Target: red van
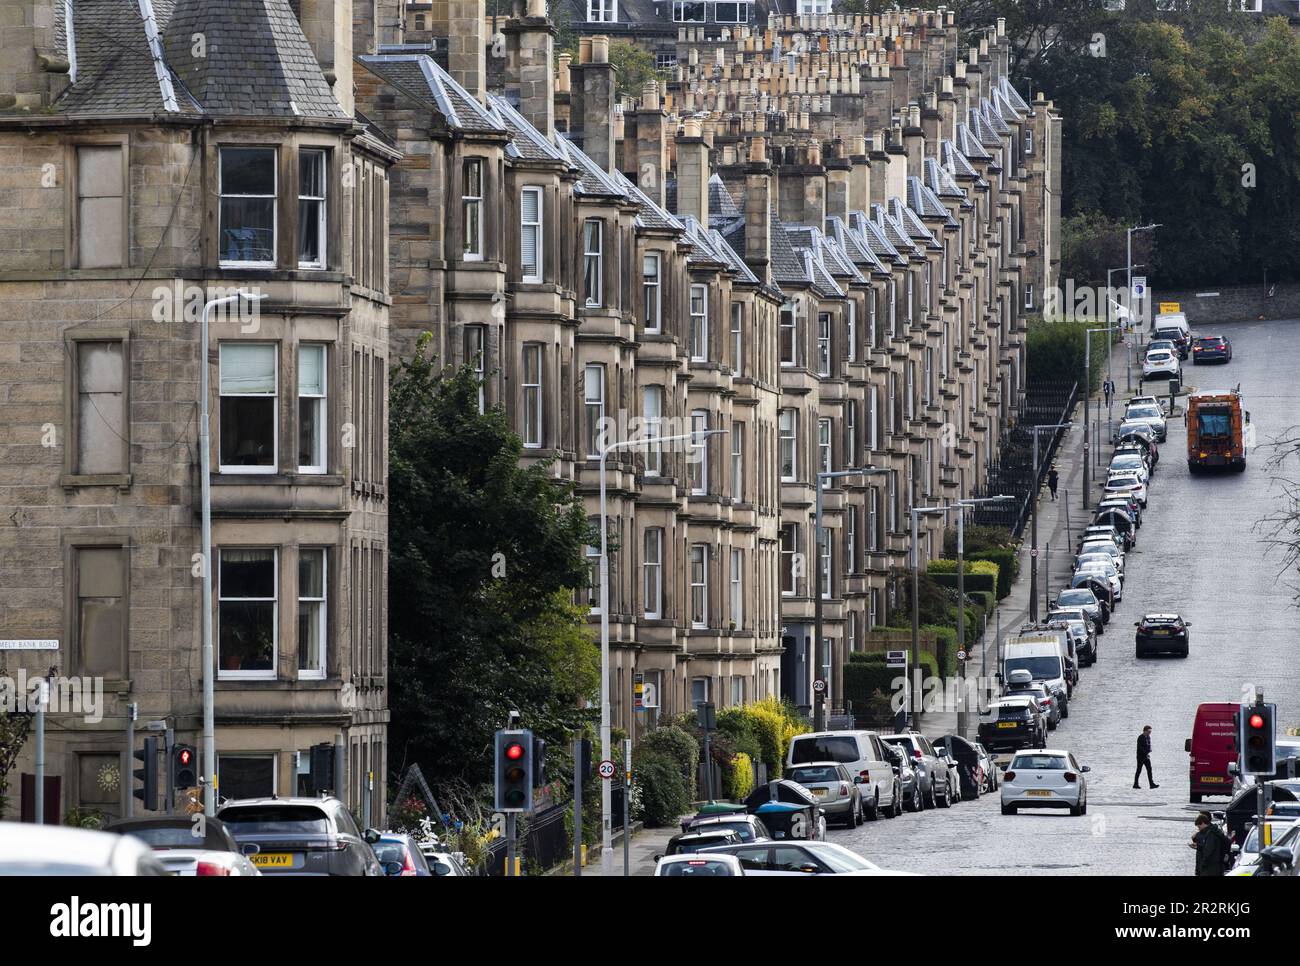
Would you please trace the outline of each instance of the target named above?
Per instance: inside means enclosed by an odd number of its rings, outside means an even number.
[[[1233,780],[1227,769],[1230,763],[1236,761],[1234,715],[1239,709],[1239,704],[1228,702],[1209,702],[1198,705],[1191,738],[1186,740],[1185,749],[1189,754],[1190,799],[1191,803],[1200,803],[1203,795],[1231,796],[1233,792]]]

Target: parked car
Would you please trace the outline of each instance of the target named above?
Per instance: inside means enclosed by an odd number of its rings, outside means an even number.
[[[772,838],[770,832],[758,816],[742,813],[729,815],[698,815],[688,821],[683,830],[699,832],[726,829],[736,832],[743,842],[759,841]]]
[[[433,877],[435,873],[424,856],[415,837],[406,833],[384,832],[372,847],[377,859],[386,875],[398,877]]]
[[[1142,366],[1142,380],[1156,379],[1160,378],[1181,380],[1181,369],[1178,356],[1173,352],[1165,350],[1150,350],[1144,358]]]
[[[466,863],[466,859],[463,853],[445,851],[435,844],[421,843],[420,850],[430,870],[434,876],[456,877],[469,877],[474,874]]]
[[[976,742],[975,746],[981,757],[985,780],[985,791],[992,792],[998,789],[1000,782],[1000,770],[992,753],[980,742]]]
[[[722,853],[705,853],[664,856],[658,860],[653,875],[657,876],[691,877],[737,877],[745,875],[741,862],[736,856]]]
[[[917,813],[925,808],[925,802],[917,771],[910,756],[903,749],[888,742],[882,742],[885,752],[890,758],[895,770],[896,777],[899,781],[905,810]]]
[[[1149,491],[1145,480],[1135,472],[1130,470],[1108,471],[1104,492],[1108,494],[1121,491],[1132,492],[1137,498],[1144,509],[1148,505]]]
[[[862,778],[860,790],[867,820],[875,820],[882,809],[887,816],[894,817],[900,813],[902,804],[901,789],[895,783],[893,770],[883,752],[880,736],[874,732],[861,730],[842,730],[799,735],[792,740],[788,749],[785,763],[787,768],[795,765],[828,762],[837,762],[844,765],[853,776]]]
[[[1049,731],[1056,729],[1061,721],[1061,710],[1053,695],[1044,683],[1029,681],[1029,671],[1018,671],[1011,674],[1013,678],[1023,675],[1025,680],[1010,681],[1004,692],[1003,697],[1024,696],[1033,698],[1037,703],[1045,719]]]
[[[1100,602],[1092,591],[1086,588],[1067,588],[1059,592],[1055,601],[1055,608],[1064,610],[1073,609],[1081,609],[1092,623],[1097,636],[1103,635],[1106,617],[1103,613]]]
[[[1155,435],[1157,442],[1165,442],[1167,434],[1167,426],[1165,417],[1159,406],[1147,404],[1137,406],[1130,406],[1126,412],[1121,428],[1126,425],[1134,423],[1147,425],[1151,428]]]
[[[962,787],[959,763],[947,747],[932,742],[937,760],[946,771],[946,777],[947,801],[951,804],[962,801]]]
[[[1121,470],[1134,472],[1138,474],[1144,484],[1149,481],[1150,473],[1146,457],[1134,448],[1129,447],[1115,453],[1112,457],[1108,468],[1108,472]]]
[[[862,876],[905,875],[910,874],[885,870],[838,844],[826,842],[776,842],[731,846],[717,850],[721,854],[735,855],[747,876],[836,875]]]
[[[1135,655],[1139,658],[1163,652],[1172,652],[1186,658],[1189,653],[1189,628],[1192,624],[1183,620],[1179,615],[1172,613],[1155,613],[1146,615],[1139,621],[1135,622],[1136,634]]]
[[[1087,810],[1087,788],[1085,774],[1091,769],[1087,766],[1080,766],[1071,752],[1055,749],[1041,749],[1017,753],[1004,773],[1001,791],[1001,808],[1003,816],[1013,814],[1022,807],[1068,808],[1072,816],[1084,815]]]
[[[1045,617],[1049,621],[1064,621],[1074,637],[1075,643],[1075,651],[1079,658],[1080,666],[1085,667],[1095,665],[1098,655],[1098,649],[1094,628],[1084,612],[1080,608],[1066,609],[1052,608]]]
[[[717,847],[742,843],[742,839],[736,831],[728,829],[716,829],[702,832],[678,833],[670,838],[662,855],[655,855],[656,861],[664,855],[668,856],[712,851]]]
[[[1223,813],[1225,832],[1233,843],[1243,843],[1249,826],[1255,821],[1257,813],[1257,788],[1253,785],[1237,790]],[[1292,818],[1300,818],[1300,780],[1267,781],[1269,800],[1269,816]]]
[[[228,802],[218,810],[217,817],[224,822],[243,850],[250,845],[257,847],[249,858],[264,874],[293,875],[379,876],[384,874],[371,846],[381,837],[373,828],[361,833],[344,803],[336,798],[287,797],[235,800]]]
[[[1231,344],[1227,338],[1220,336],[1205,336],[1193,339],[1192,350],[1192,360],[1194,365],[1207,362],[1216,361],[1226,363],[1232,360],[1232,351]]]
[[[153,849],[168,874],[182,876],[258,876],[261,872],[243,853],[235,838],[219,819],[207,818],[200,824],[187,815],[159,815],[119,820],[106,826],[105,831],[134,837]]]
[[[1087,554],[1076,564],[1076,568],[1072,582],[1073,586],[1082,586],[1078,578],[1085,577],[1094,577],[1099,580],[1106,581],[1113,600],[1117,604],[1122,601],[1123,591],[1123,583],[1118,571],[1112,562],[1108,561],[1104,562],[1097,560],[1092,554]]]
[[[865,821],[861,793],[863,778],[851,775],[845,767],[837,762],[822,762],[793,766],[786,769],[785,777],[807,788],[817,799],[829,823],[837,821],[846,827],[853,828]]]
[[[158,854],[137,837],[62,826],[0,821],[0,876],[162,876],[167,874]]]
[[[1154,395],[1137,395],[1130,398],[1126,404],[1126,409],[1136,406],[1151,405],[1155,406],[1164,413],[1164,403],[1161,398]],[[1157,342],[1149,343],[1149,348],[1154,348],[1157,344],[1163,344],[1164,348],[1168,349],[1174,346],[1172,342],[1166,340],[1162,343],[1159,340]]]
[[[1271,874],[1275,875],[1296,876],[1300,871],[1300,820],[1287,818],[1278,820],[1266,819],[1264,823],[1264,835],[1260,835],[1260,825],[1250,827],[1241,846],[1234,844],[1230,847],[1235,860],[1230,874],[1236,876]],[[1271,861],[1262,861],[1268,855]]]
[[[917,772],[922,795],[927,806],[932,807],[939,805],[946,807],[952,802],[946,798],[946,767],[941,767],[933,748],[928,740],[918,732],[911,730],[897,734],[880,736],[882,740],[898,747],[910,758]]]
[[[977,729],[979,742],[988,749],[995,751],[1017,751],[1023,748],[1040,747],[1046,743],[1047,724],[1038,704],[1033,697],[1022,695],[1001,698],[990,703],[989,708],[981,713],[981,720]]]

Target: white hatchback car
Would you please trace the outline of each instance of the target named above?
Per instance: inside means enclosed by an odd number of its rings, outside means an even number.
[[[726,846],[711,850],[709,854],[724,854],[736,856],[748,876],[837,875],[860,876],[896,876],[913,874],[883,869],[846,848],[835,843],[810,841],[773,841],[762,843],[750,843]]]
[[[733,855],[707,852],[669,855],[660,858],[653,873],[657,877],[737,877],[746,875],[739,859]]]
[[[1147,507],[1148,497],[1148,491],[1146,483],[1134,472],[1129,470],[1118,470],[1109,472],[1104,490],[1107,494],[1131,491],[1143,508]]]
[[[1068,808],[1071,815],[1078,816],[1087,813],[1087,790],[1085,774],[1090,770],[1088,766],[1080,766],[1071,752],[1053,749],[1020,750],[1003,773],[1001,791],[1001,808],[1003,816],[1013,814],[1021,807]]]
[[[1147,380],[1157,378],[1180,378],[1181,372],[1179,361],[1175,353],[1162,349],[1149,351],[1144,360],[1142,379]]]

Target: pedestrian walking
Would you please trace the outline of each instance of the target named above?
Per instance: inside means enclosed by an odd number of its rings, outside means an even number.
[[[1049,470],[1047,480],[1052,500],[1055,501],[1057,498],[1057,492],[1059,477],[1054,467]]]
[[[1221,830],[1213,823],[1209,814],[1201,811],[1195,820],[1197,831],[1192,837],[1190,845],[1196,852],[1195,876],[1223,876],[1231,854],[1228,840]]]
[[[1151,764],[1151,740],[1152,726],[1146,725],[1137,739],[1136,753],[1137,757],[1137,767],[1134,778],[1133,788],[1139,788],[1139,779],[1143,768],[1145,767],[1150,788],[1154,789],[1160,786],[1154,782]]]
[[[1111,404],[1111,400],[1115,390],[1114,382],[1108,378],[1103,381],[1103,391],[1106,404],[1108,408]]]

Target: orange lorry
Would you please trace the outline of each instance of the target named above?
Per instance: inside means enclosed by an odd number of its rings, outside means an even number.
[[[1190,396],[1186,412],[1187,430],[1187,460],[1189,469],[1193,474],[1204,468],[1230,467],[1237,472],[1244,471],[1246,464],[1246,455],[1243,443],[1243,416],[1248,420],[1248,414],[1243,413],[1240,394],[1235,393],[1219,395]]]

